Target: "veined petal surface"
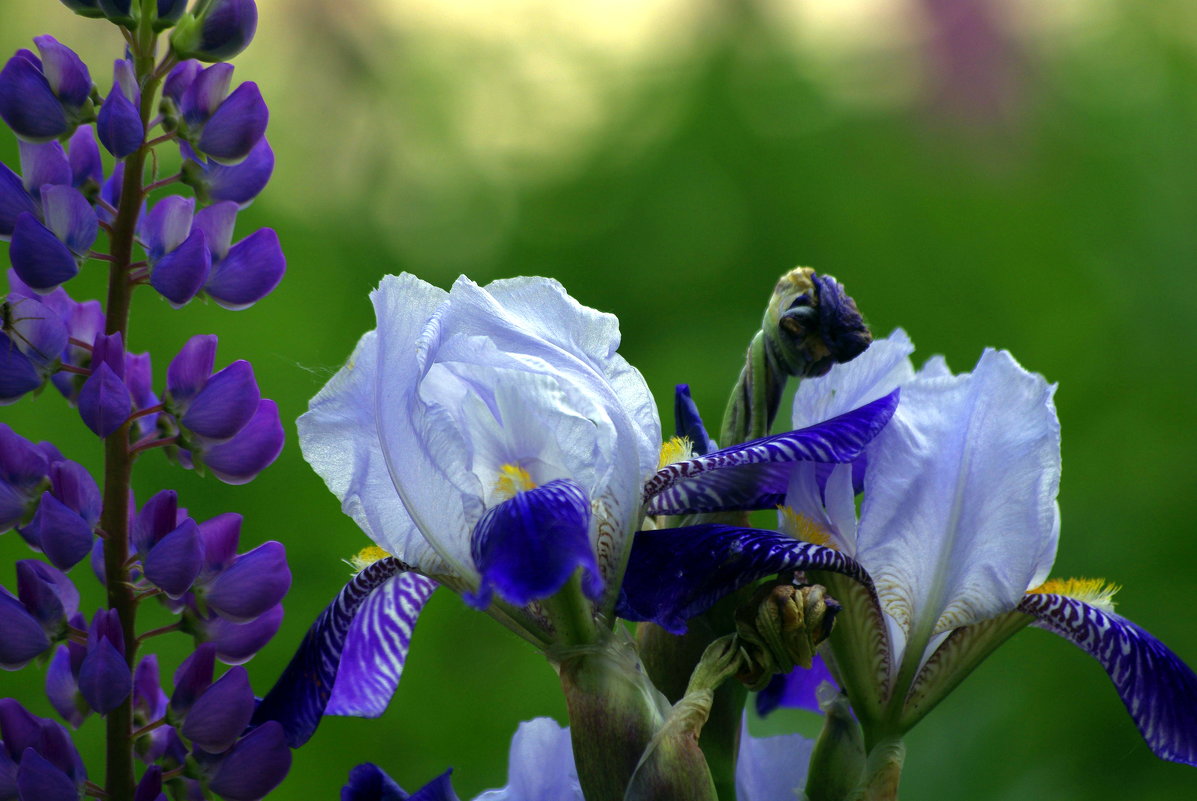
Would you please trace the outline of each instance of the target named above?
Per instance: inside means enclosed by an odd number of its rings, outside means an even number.
[[[834,364],[827,374],[815,380],[805,380],[799,383],[793,400],[792,424],[795,429],[805,428],[840,415],[887,395],[914,377],[914,370],[909,357],[914,347],[905,331],[899,328],[894,330],[886,339],[875,340],[865,351],[851,361]]]

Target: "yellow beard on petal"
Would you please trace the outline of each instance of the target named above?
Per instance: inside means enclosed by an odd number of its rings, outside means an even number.
[[[1038,587],[1028,590],[1028,594],[1034,593],[1055,594],[1066,596],[1089,604],[1107,612],[1113,612],[1115,604],[1112,598],[1121,588],[1103,579],[1071,578],[1069,579],[1050,579]]]
[[[832,539],[831,534],[822,526],[788,506],[779,505],[778,509],[782,516],[781,527],[782,533],[802,541],[838,550]]]
[[[673,437],[662,445],[660,451],[658,469],[662,469],[668,465],[693,458],[692,441],[687,437]]]
[[[383,558],[390,556],[388,552],[376,545],[370,545],[348,559],[344,561],[352,567],[355,573],[360,572],[370,565]]]
[[[496,494],[503,500],[509,499],[521,492],[531,490],[537,487],[528,471],[516,464],[504,464],[500,468],[495,488]]]

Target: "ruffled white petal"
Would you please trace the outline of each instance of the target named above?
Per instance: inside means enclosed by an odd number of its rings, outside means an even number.
[[[811,426],[852,410],[884,396],[914,377],[914,370],[909,357],[914,347],[905,331],[899,328],[894,330],[887,338],[875,341],[859,356],[849,362],[837,364],[823,377],[803,380],[799,385],[794,397],[792,422],[795,429]]]
[[[919,378],[905,385],[897,414],[871,447],[865,481],[867,489],[859,527],[857,557],[874,578],[883,607],[912,643],[926,644],[933,635],[1014,609],[1029,585],[1053,561],[1058,527],[1056,499],[1060,468],[1059,427],[1052,399],[1054,389],[1042,377],[1023,370],[1007,352],[986,351],[971,375]]]

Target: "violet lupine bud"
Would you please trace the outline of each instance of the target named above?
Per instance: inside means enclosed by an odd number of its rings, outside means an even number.
[[[65,636],[69,617],[78,612],[79,592],[67,576],[55,568],[37,560],[28,559],[17,561],[16,566],[19,599],[25,607],[39,622],[46,634],[52,639],[59,639]]]
[[[178,22],[186,10],[188,0],[157,0],[157,17],[154,24],[154,31],[160,31],[172,26]]]
[[[238,623],[216,616],[198,622],[196,626],[201,637],[212,643],[216,650],[216,657],[226,664],[237,665],[245,663],[270,641],[280,628],[284,613],[281,602],[253,620],[243,623]]]
[[[132,399],[128,388],[123,379],[125,364],[122,336],[118,333],[111,336],[97,335],[93,349],[91,372],[79,394],[78,405],[81,417],[85,423],[97,436],[107,437],[119,428],[132,413]]]
[[[132,801],[165,801],[166,797],[162,790],[162,767],[155,765],[150,765],[136,787]]]
[[[276,541],[269,541],[248,552],[237,557],[229,568],[218,575],[208,588],[205,595],[208,604],[219,616],[234,622],[248,622],[264,614],[281,601],[291,585],[291,574],[286,561],[284,545]]]
[[[181,425],[193,433],[211,442],[221,442],[229,440],[244,428],[254,416],[261,398],[251,365],[248,361],[238,360],[212,375],[191,402],[180,420]]]
[[[58,647],[47,669],[45,684],[46,694],[51,704],[67,723],[77,729],[92,710],[79,690],[77,678],[78,666],[86,652],[85,647],[73,643]]]
[[[95,134],[91,126],[81,126],[71,138],[68,145],[69,161],[71,167],[72,185],[83,192],[85,197],[94,198],[104,180],[103,167]]]
[[[0,790],[11,779],[18,792],[3,797],[25,801],[78,801],[86,778],[86,771],[81,758],[64,728],[53,720],[37,717],[29,713],[15,699],[0,699],[0,736],[5,759],[0,759],[0,773],[9,776],[0,775]],[[14,763],[17,767],[15,776],[9,771]]]
[[[168,700],[160,685],[157,657],[152,654],[141,659],[134,672],[133,689],[133,722],[135,729],[163,719],[167,712]],[[176,751],[177,736],[171,726],[159,726],[135,741],[135,749],[139,757],[147,763],[157,762],[170,752]],[[170,757],[180,763],[185,759],[185,749],[181,749],[181,753],[172,753]]]
[[[93,208],[78,190],[68,185],[43,185],[41,189],[41,207],[45,225],[33,213],[23,212],[18,215],[13,226],[9,253],[13,268],[24,283],[37,291],[48,291],[78,274],[80,264],[85,260],[98,234],[99,220]]]
[[[198,152],[221,164],[235,164],[246,158],[261,139],[267,126],[269,111],[256,84],[251,82],[244,83],[230,94],[229,89],[233,67],[227,64],[216,64],[204,70],[198,69],[198,62],[191,60],[176,66],[168,78],[163,94],[176,105],[178,116],[173,122],[180,137]]]
[[[50,463],[43,451],[16,433],[6,424],[0,423],[0,534],[28,519],[34,510],[36,500],[45,486]]]
[[[59,568],[68,570],[88,555],[92,546],[92,527],[76,511],[71,509],[48,491],[42,495],[37,511],[29,525],[21,528],[21,534],[31,546],[42,552]]]
[[[68,776],[31,748],[27,748],[22,756],[17,773],[17,788],[19,801],[76,801],[79,797],[79,789]]]
[[[177,502],[177,493],[173,490],[163,490],[148,499],[133,519],[131,537],[134,548],[144,558],[157,543],[180,524],[185,517],[179,510]]]
[[[240,310],[248,307],[273,291],[285,273],[286,263],[277,235],[272,229],[264,228],[230,246],[237,212],[237,204],[227,201],[214,204],[200,211],[195,218],[194,227],[204,231],[212,257],[212,268],[205,290],[219,305],[232,310]]]
[[[74,127],[90,118],[93,111],[89,97],[92,85],[87,67],[75,53],[47,34],[34,39],[41,58],[26,50],[20,50],[7,62],[0,74],[0,116],[21,139],[36,142],[53,140],[68,134]]]
[[[170,710],[177,716],[185,716],[198,698],[212,683],[215,666],[215,647],[209,643],[203,643],[189,656],[182,663],[173,676],[174,690],[170,699]]]
[[[81,16],[92,18],[101,18],[105,15],[99,7],[97,0],[60,0],[66,7]]]
[[[46,651],[50,646],[50,642],[38,620],[27,610],[21,602],[6,589],[0,585],[0,628],[5,633],[0,639],[0,668],[7,670],[16,670]]]
[[[228,61],[249,45],[256,30],[257,10],[253,0],[212,0],[196,18],[189,14],[181,19],[170,38],[171,47],[180,59],[194,58],[204,62]]]
[[[137,21],[136,17],[140,10],[140,6],[132,0],[97,0],[97,4],[105,16],[112,22],[129,27],[133,27]]]
[[[203,230],[191,230],[195,200],[178,196],[170,196],[157,203],[145,218],[141,230],[151,271],[150,284],[177,309],[187,303],[201,290],[209,275],[211,258]]]
[[[199,696],[186,715],[181,730],[181,735],[203,750],[213,754],[223,753],[232,747],[250,722],[255,706],[255,700],[245,668],[238,666],[232,668],[210,686]]]
[[[244,160],[234,165],[223,165],[201,157],[187,143],[180,143],[180,149],[185,158],[181,170],[182,182],[192,188],[202,202],[230,201],[235,203],[241,208],[247,207],[269,182],[275,163],[274,155],[264,135]]]
[[[292,757],[282,725],[275,721],[268,721],[239,740],[213,767],[209,767],[212,777],[210,784],[212,790],[230,801],[255,801],[265,796],[282,782],[290,768]]]
[[[8,340],[8,352],[0,357],[0,386],[9,386],[12,382],[8,376],[24,375],[25,367],[12,372],[15,360],[23,358],[32,369],[39,386],[58,371],[69,338],[68,329],[58,313],[35,299],[12,294],[6,301],[0,301],[4,320],[2,335]],[[9,389],[0,389],[0,405],[12,399]]]
[[[145,130],[138,108],[140,94],[131,62],[125,59],[115,60],[113,85],[102,105],[96,121],[96,130],[102,144],[116,158],[125,158],[137,150],[144,140]]]
[[[146,579],[163,590],[172,599],[181,598],[191,587],[201,568],[203,558],[202,541],[197,524],[188,517],[175,529],[155,544],[142,562]]]
[[[124,642],[118,610],[101,610],[97,611],[89,628],[87,653],[80,667],[78,681],[82,695],[98,714],[104,715],[116,708],[128,697],[132,689],[132,677],[124,656]]]
[[[257,412],[247,425],[231,440],[214,446],[202,454],[203,463],[216,477],[227,484],[238,485],[250,482],[277,458],[283,447],[285,436],[280,419],[277,406],[273,400],[263,399],[259,403]]]

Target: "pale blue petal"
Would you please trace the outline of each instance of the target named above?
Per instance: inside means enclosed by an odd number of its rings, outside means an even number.
[[[745,725],[742,731],[736,770],[736,801],[798,801],[805,798],[804,793],[809,764],[815,741],[796,734],[759,738],[750,736]]]
[[[520,724],[512,740],[509,753],[508,785],[504,788],[482,792],[474,801],[584,801],[573,757],[569,729],[560,726],[551,718],[538,718]]]
[[[905,331],[899,328],[894,330],[887,338],[874,341],[862,354],[848,362],[835,364],[825,376],[801,381],[794,397],[792,419],[793,428],[800,429],[825,421],[887,395],[914,377],[914,370],[909,357],[914,347]]]

